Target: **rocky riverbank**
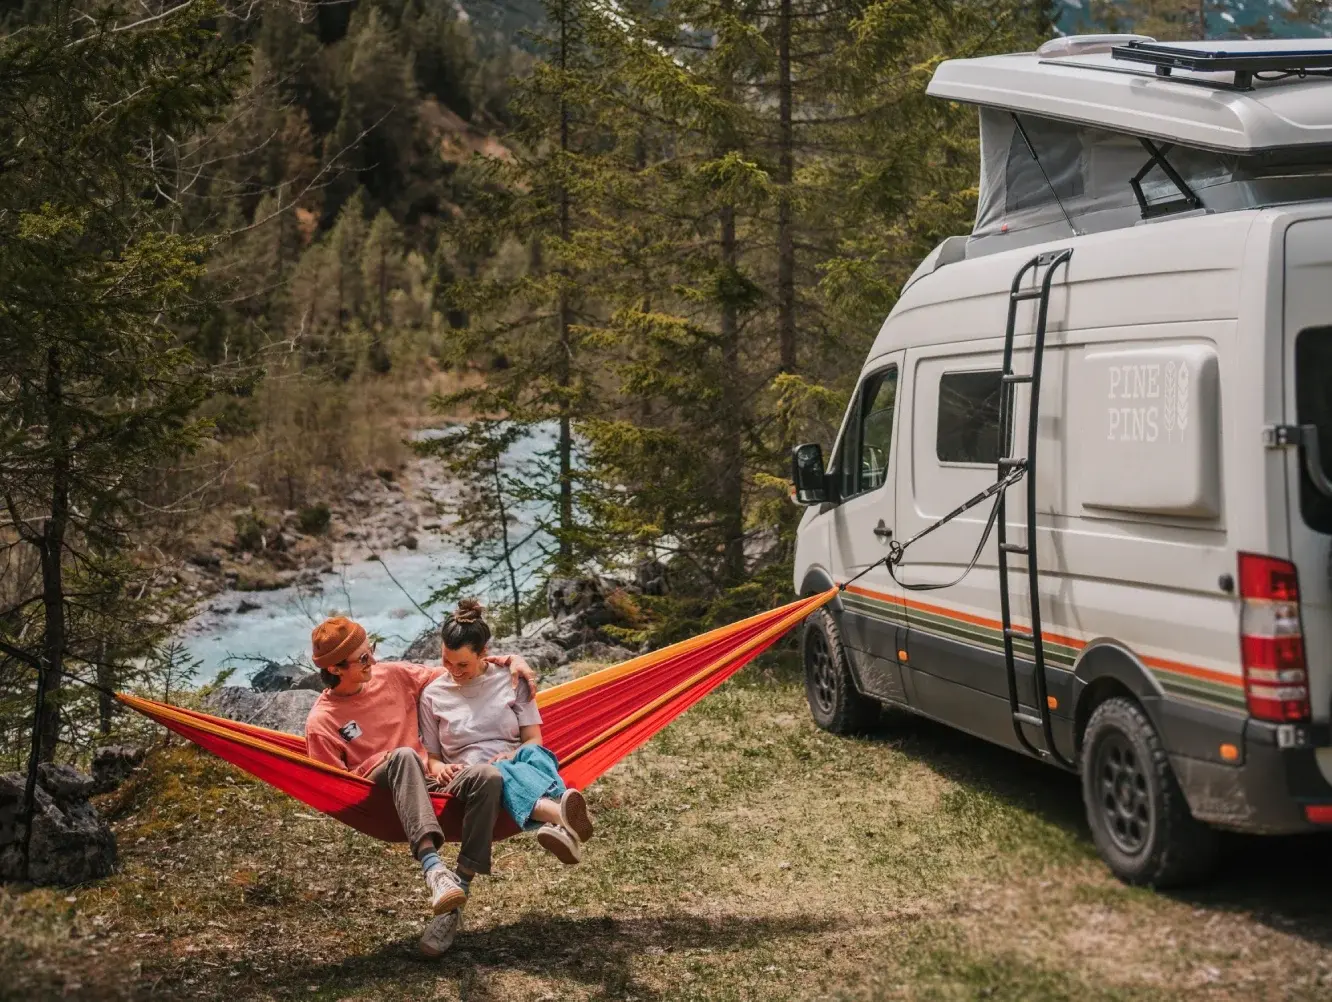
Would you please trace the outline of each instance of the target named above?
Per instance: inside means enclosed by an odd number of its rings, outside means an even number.
[[[218,519],[172,568],[171,583],[187,597],[205,602],[223,593],[241,593],[235,605],[211,606],[205,611],[220,612],[256,604],[244,594],[319,584],[321,577],[337,573],[338,567],[396,550],[417,550],[425,537],[440,530],[449,520],[445,509],[455,490],[440,461],[430,457],[416,457],[396,469],[383,468],[350,478],[346,489],[304,508],[283,510],[260,506],[230,511],[228,520]]]

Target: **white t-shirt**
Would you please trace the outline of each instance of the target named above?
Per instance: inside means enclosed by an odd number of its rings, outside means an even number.
[[[531,689],[525,680],[519,679],[517,691],[513,688],[509,670],[489,665],[479,677],[459,684],[446,672],[422,690],[418,706],[419,725],[423,743],[431,753],[447,762],[471,765],[489,762],[497,755],[516,749],[520,743],[519,727],[542,723]]]

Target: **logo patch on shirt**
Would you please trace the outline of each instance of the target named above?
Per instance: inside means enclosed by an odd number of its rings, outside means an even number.
[[[339,733],[345,741],[350,742],[361,735],[362,731],[357,722],[354,720],[348,722],[339,729]]]

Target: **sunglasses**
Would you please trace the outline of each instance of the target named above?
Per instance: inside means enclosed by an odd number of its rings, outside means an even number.
[[[377,648],[377,643],[371,645],[371,652],[362,653],[355,661],[363,668],[369,667],[373,660],[373,656],[372,652]],[[345,660],[338,663],[336,666],[344,669],[350,666],[350,661]]]

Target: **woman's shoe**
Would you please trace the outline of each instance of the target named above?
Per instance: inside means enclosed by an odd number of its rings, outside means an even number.
[[[593,825],[587,809],[585,798],[579,790],[570,788],[560,797],[559,806],[562,826],[574,834],[580,842],[585,842],[593,836]]]
[[[577,837],[560,825],[546,824],[537,832],[537,840],[540,845],[566,865],[577,864],[581,858],[581,849]]]

